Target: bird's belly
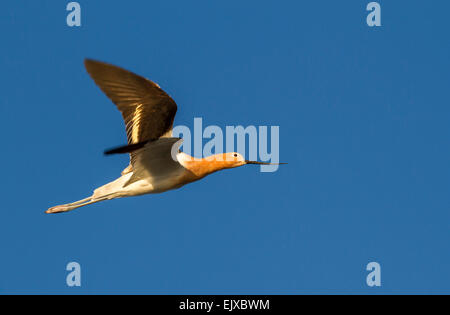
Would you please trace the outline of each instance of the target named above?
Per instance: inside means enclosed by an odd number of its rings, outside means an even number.
[[[146,194],[155,192],[154,185],[147,180],[146,179],[142,179],[134,182],[122,188],[121,193],[125,196],[134,196]]]
[[[159,193],[178,188],[189,182],[184,180],[184,176],[180,173],[181,174],[172,174],[172,176],[165,176],[149,178],[142,179],[132,183],[126,186],[122,189],[123,194],[127,196],[133,196],[154,193]]]

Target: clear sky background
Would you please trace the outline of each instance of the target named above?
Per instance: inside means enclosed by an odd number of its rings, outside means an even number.
[[[71,28],[66,25],[66,1],[10,1],[3,1],[0,13],[1,52],[0,61],[1,172],[0,241],[0,293],[89,293],[211,294],[388,293],[450,293],[450,167],[450,96],[449,1],[381,1],[382,28],[369,28],[366,23],[368,1],[126,1],[79,1],[82,8],[82,28]],[[289,164],[272,173],[261,173],[251,166],[220,172],[176,191],[100,203],[62,215],[44,215],[48,207],[88,197],[93,189],[116,178],[129,161],[127,156],[103,157],[103,150],[126,142],[121,115],[86,74],[83,63],[85,56],[116,64],[154,80],[173,97],[180,107],[174,124],[192,125],[194,117],[202,117],[205,125],[280,125],[280,158]],[[75,260],[82,267],[82,288],[66,287],[66,265]],[[382,268],[382,288],[368,288],[366,265],[375,260]]]

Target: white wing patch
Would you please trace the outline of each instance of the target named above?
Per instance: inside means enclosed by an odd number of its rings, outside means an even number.
[[[136,106],[134,114],[132,120],[132,134],[131,136],[133,143],[138,143],[139,141],[139,137],[141,117],[143,108],[143,104],[140,104]]]

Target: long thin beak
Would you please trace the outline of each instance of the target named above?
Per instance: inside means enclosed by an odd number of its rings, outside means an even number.
[[[251,161],[245,160],[246,164],[250,164],[263,165],[283,165],[288,163],[269,163],[265,162]]]

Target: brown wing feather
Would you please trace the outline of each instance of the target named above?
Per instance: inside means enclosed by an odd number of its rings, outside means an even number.
[[[119,67],[102,62],[86,59],[85,64],[87,71],[95,82],[100,88],[116,105],[122,115],[125,122],[128,144],[133,144],[151,140],[156,140],[171,130],[177,109],[177,105],[170,96],[163,91],[158,85],[151,81]]]

